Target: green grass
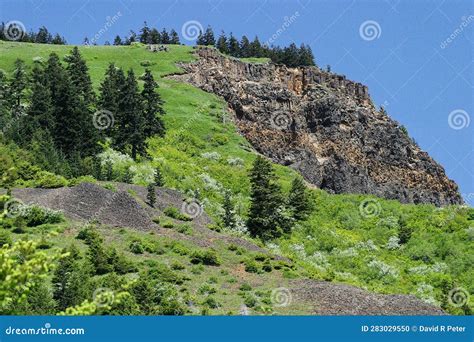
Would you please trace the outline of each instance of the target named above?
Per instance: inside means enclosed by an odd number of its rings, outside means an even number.
[[[292,235],[269,244],[268,248],[293,259],[298,266],[298,273],[310,277],[354,284],[376,292],[413,294],[438,305],[446,298],[446,289],[461,287],[474,295],[474,227],[472,209],[456,206],[438,209],[431,205],[404,205],[397,202],[359,195],[331,195],[314,188],[312,194],[316,209],[309,219],[296,227]],[[146,60],[152,62],[150,67],[160,86],[159,91],[165,103],[167,133],[164,138],[150,138],[148,151],[152,159],[140,161],[139,165],[151,168],[161,165],[166,187],[176,188],[186,193],[193,193],[206,201],[206,212],[216,219],[222,202],[222,189],[230,189],[237,204],[237,215],[245,221],[249,200],[250,185],[247,175],[255,156],[246,140],[238,134],[223,100],[192,86],[164,78],[165,75],[180,72],[176,62],[193,60],[192,48],[184,46],[169,46],[169,52],[150,53],[141,45],[117,47],[113,46],[79,47],[87,62],[96,91],[110,60],[125,69],[133,68],[138,76],[146,70],[140,63]],[[210,309],[211,313],[225,314],[227,310],[235,312],[242,302],[242,298],[236,294],[243,281],[248,282],[256,290],[266,290],[286,280],[282,271],[259,274],[244,272],[244,279],[234,272],[246,255],[238,255],[224,246],[218,246],[218,252],[224,263],[218,267],[207,267],[200,273],[192,273],[199,269],[189,264],[189,258],[169,251],[164,256],[128,254],[138,262],[148,258],[182,263],[187,267],[183,272],[192,279],[186,286],[188,290],[197,288],[211,277],[219,279],[213,286],[220,289],[213,297],[222,305],[222,309]],[[11,73],[15,58],[21,58],[31,65],[34,57],[39,56],[45,59],[53,50],[63,57],[70,51],[71,46],[61,46],[0,42],[0,69]],[[410,242],[392,250],[386,247],[390,237],[397,235],[403,220],[413,231]],[[114,230],[103,230],[108,241],[122,250],[128,250],[127,235],[136,233],[116,234]],[[274,165],[283,190],[287,191],[295,173],[291,168]],[[360,204],[371,198],[379,210],[376,216],[367,217],[361,214]],[[75,240],[69,226],[55,242],[59,246],[64,246]],[[376,269],[377,265],[387,266],[387,274],[380,276]],[[429,266],[429,272],[415,273],[413,268]],[[462,313],[460,308],[447,307],[450,313]],[[373,250],[364,249],[370,239],[374,245]],[[431,285],[432,291],[419,292]],[[147,183],[139,178],[138,185]],[[224,270],[229,275],[223,276],[220,272]],[[249,62],[265,62],[253,59]],[[287,278],[293,275],[286,271]],[[470,305],[474,305],[472,294]],[[304,308],[295,312],[305,312]],[[229,281],[236,278],[235,284]],[[264,284],[257,287],[253,284]]]

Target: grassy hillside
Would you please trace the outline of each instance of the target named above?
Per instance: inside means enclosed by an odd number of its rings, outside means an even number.
[[[265,312],[265,299],[272,287],[286,279],[303,276],[353,284],[375,292],[412,294],[456,314],[468,313],[473,308],[474,299],[462,307],[450,304],[449,298],[456,288],[474,295],[474,210],[464,207],[435,208],[431,205],[406,205],[369,196],[353,195],[331,195],[317,189],[311,189],[315,209],[311,216],[296,227],[291,235],[268,243],[266,248],[276,254],[291,258],[295,263],[297,271],[255,274],[244,270],[240,282],[248,280],[252,288],[258,287],[262,303],[261,312]],[[182,84],[165,78],[167,74],[180,72],[175,63],[193,61],[192,48],[184,46],[169,46],[169,52],[152,53],[139,44],[132,46],[106,46],[80,47],[81,54],[86,59],[95,89],[99,85],[109,62],[125,69],[134,68],[136,75],[141,75],[147,65],[160,84],[159,92],[165,102],[167,134],[164,138],[155,137],[148,140],[148,150],[151,160],[134,161],[106,147],[101,157],[112,160],[115,173],[119,174],[129,165],[135,169],[134,184],[145,185],[150,181],[154,167],[160,165],[163,170],[166,187],[178,189],[189,196],[201,199],[209,216],[217,220],[222,209],[223,190],[231,190],[237,210],[241,231],[225,232],[230,235],[245,235],[243,223],[247,214],[250,187],[247,174],[255,155],[248,143],[236,131],[225,103],[219,98],[186,84]],[[190,290],[206,282],[217,289],[216,300],[223,304],[218,308],[207,308],[210,314],[237,313],[235,309],[243,300],[236,285],[232,285],[232,271],[243,259],[225,246],[216,247],[224,262],[222,267],[199,270],[188,262],[189,258],[173,252],[173,242],[127,230],[111,230],[99,228],[105,237],[106,243],[126,252],[136,263],[160,262],[184,264],[184,270],[178,270],[192,279],[185,287]],[[61,58],[68,54],[72,47],[6,42],[0,42],[0,69],[10,75],[15,58],[21,58],[30,65],[39,57],[46,59],[49,53],[55,51]],[[135,256],[127,248],[132,235],[145,239],[157,239],[158,243],[168,246],[162,255],[147,254]],[[65,223],[46,227],[59,231],[59,236],[52,241],[59,246],[72,242],[79,229]],[[286,193],[296,172],[286,167],[274,165],[283,189]],[[305,308],[293,308],[279,313],[307,313]],[[38,236],[40,228],[27,233]],[[15,239],[22,235],[13,233]],[[198,305],[200,310],[207,305]]]

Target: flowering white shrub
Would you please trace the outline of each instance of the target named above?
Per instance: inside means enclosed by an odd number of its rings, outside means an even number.
[[[150,165],[148,164],[137,164],[135,165],[130,166],[130,172],[132,173],[133,177],[133,183],[138,184],[148,184],[153,182],[154,180],[155,169]]]
[[[375,259],[371,261],[370,261],[368,265],[371,268],[377,271],[379,276],[386,277],[386,276],[390,276],[394,277],[398,276],[398,270],[391,266],[381,261]]]
[[[388,250],[395,250],[401,247],[399,243],[400,239],[399,240],[398,236],[391,236],[389,239],[389,240],[385,246]]]
[[[222,185],[217,181],[210,176],[209,174],[203,173],[204,174],[200,174],[199,177],[204,183],[204,188],[209,191],[219,191],[222,189]]]
[[[354,257],[358,256],[358,252],[354,247],[350,247],[350,248],[344,250],[334,249],[333,253],[338,256],[343,257]]]
[[[367,250],[370,251],[374,251],[378,250],[378,248],[372,240],[368,240],[364,242],[359,242],[356,246],[357,249]]]
[[[290,249],[296,254],[300,257],[304,259],[306,256],[305,248],[303,244],[292,244],[291,246],[290,244]]]
[[[329,267],[330,265],[329,260],[328,262],[327,256],[320,252],[315,252],[314,254],[306,258],[306,260],[315,265],[326,267]]]
[[[206,159],[218,161],[221,157],[221,155],[217,152],[205,152],[201,154],[201,158],[202,157]]]
[[[426,303],[434,305],[439,306],[439,302],[434,298],[434,287],[428,284],[423,283],[419,284],[419,285],[416,290],[416,296],[421,299]]]
[[[238,157],[232,158],[229,157],[227,160],[227,163],[232,166],[243,166],[244,164],[244,160]]]

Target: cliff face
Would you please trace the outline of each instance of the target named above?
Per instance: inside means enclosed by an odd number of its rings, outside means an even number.
[[[431,203],[439,205],[462,203],[457,185],[446,177],[444,169],[410,139],[395,121],[382,112],[376,110],[371,102],[366,85],[346,80],[344,76],[324,72],[315,67],[289,68],[271,63],[261,64],[249,64],[221,55],[215,49],[203,48],[196,51],[199,57],[196,62],[182,65],[186,74],[173,77],[187,82],[224,98],[235,113],[235,121],[240,131],[259,152],[279,163],[293,167],[301,173],[307,181],[325,190],[336,193],[367,193],[411,203]]]

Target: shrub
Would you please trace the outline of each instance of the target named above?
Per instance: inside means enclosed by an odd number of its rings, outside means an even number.
[[[223,145],[227,144],[229,140],[227,136],[225,134],[217,133],[218,134],[214,134],[214,135],[211,139],[211,144],[215,146]]]
[[[204,300],[202,304],[207,306],[212,309],[216,309],[216,308],[220,307],[220,305],[214,297],[210,296]]]
[[[178,225],[176,229],[178,232],[187,235],[191,235],[192,233],[192,227],[188,224],[180,224],[182,225]]]
[[[137,240],[135,240],[131,242],[129,246],[131,252],[135,254],[143,254],[144,252],[144,247],[141,241]]]
[[[168,220],[164,221],[161,225],[163,226],[161,227],[168,228],[172,228],[174,227],[174,223],[170,220]]]
[[[160,223],[161,218],[159,217],[155,217],[151,220],[155,223],[157,224],[161,224]]]
[[[199,287],[198,292],[200,294],[208,294],[206,295],[214,294],[218,291],[213,287],[207,284],[204,284]]]
[[[62,176],[58,175],[45,171],[40,171],[35,177],[33,181],[35,187],[46,188],[54,188],[63,187],[68,185],[68,181]]]
[[[252,288],[248,283],[244,283],[238,288],[242,291],[251,291],[252,289]]]
[[[200,264],[218,266],[220,265],[220,262],[215,251],[211,249],[207,249],[209,250],[201,251],[194,251],[191,255],[191,263],[196,264]]]
[[[258,273],[259,271],[258,267],[255,261],[250,259],[244,261],[245,269],[246,272],[253,273]]]
[[[115,185],[111,183],[107,183],[103,185],[103,189],[104,188],[111,191],[116,192],[117,190],[117,189]]]
[[[11,236],[9,232],[3,229],[1,229],[0,232],[0,247],[1,247],[8,244],[10,247],[12,243],[12,241]]]
[[[176,270],[181,270],[185,269],[185,266],[181,263],[177,261],[173,261],[175,262],[172,262],[171,267],[170,265],[171,269]]]
[[[64,219],[62,212],[40,207],[35,205],[28,206],[23,204],[20,211],[20,216],[25,219],[25,224],[30,227],[37,226],[43,224],[54,224],[62,222]]]
[[[257,304],[257,300],[253,294],[247,293],[244,299],[244,303],[247,307],[252,308],[256,306]]]
[[[148,67],[152,66],[156,64],[155,62],[151,62],[150,60],[144,60],[140,62],[140,65],[144,67]]]
[[[272,265],[270,261],[268,260],[267,260],[263,263],[262,268],[262,270],[266,272],[271,272],[272,270]]]
[[[192,219],[191,217],[187,215],[180,212],[177,208],[173,207],[167,207],[164,211],[165,215],[166,215],[172,218],[183,221],[191,221]]]

